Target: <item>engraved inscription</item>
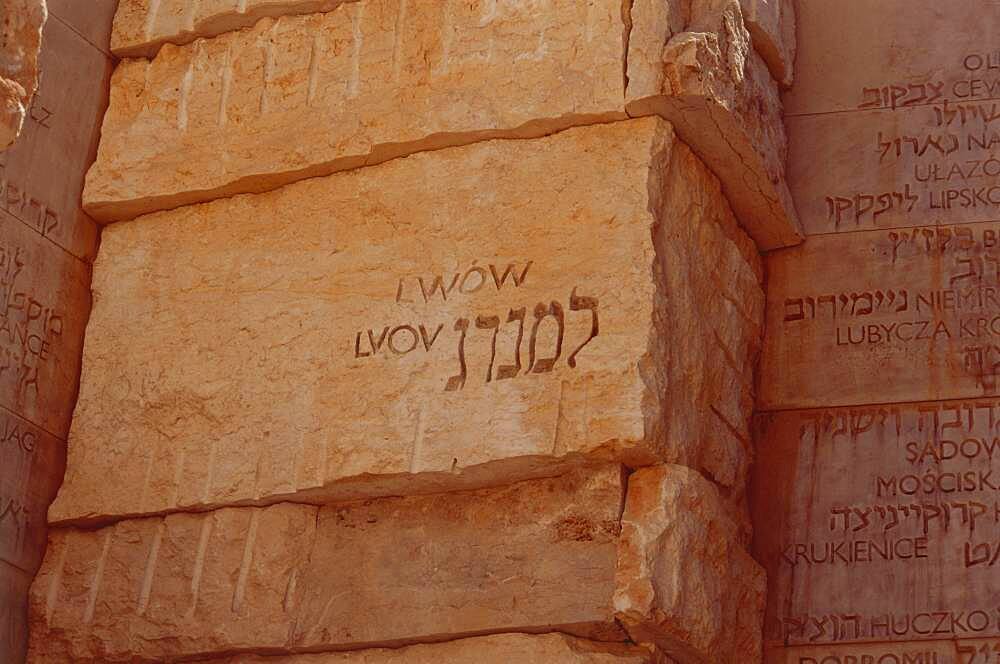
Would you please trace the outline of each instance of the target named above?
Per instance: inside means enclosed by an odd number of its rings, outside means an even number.
[[[55,308],[28,291],[21,278],[26,259],[21,248],[7,243],[0,243],[0,325],[0,379],[10,375],[15,377],[15,391],[19,398],[37,397],[39,389],[39,368],[43,364],[51,361],[63,334],[63,317]]]
[[[453,350],[454,373],[445,381],[444,392],[463,390],[470,379],[487,384],[522,376],[550,373],[561,363],[576,369],[579,355],[600,332],[599,302],[597,298],[579,294],[580,288],[575,287],[564,302],[556,300],[538,302],[531,306],[512,307],[502,312],[461,316],[452,322],[406,323],[369,328],[355,333],[353,345],[355,359],[389,356],[405,356],[415,352],[432,353],[440,339]],[[498,291],[520,288],[526,281],[532,261],[521,264],[473,266],[464,273],[398,280],[395,301],[401,304],[447,302],[457,296],[474,294],[487,287]],[[567,315],[589,315],[590,331],[586,338],[571,341],[566,338]],[[482,358],[485,368],[473,372],[470,347],[475,347],[475,360]],[[511,348],[509,357],[498,353],[498,348]]]
[[[797,470],[803,498],[793,500],[790,531],[779,534],[767,561],[776,584],[769,612],[768,637],[789,646],[878,641],[912,641],[1000,636],[1000,607],[993,602],[992,577],[1000,558],[1000,399],[972,400],[790,412],[775,416],[782,422],[769,432],[770,440],[798,435],[792,446],[800,450]],[[871,587],[847,595],[830,594],[843,570],[863,575]],[[960,653],[982,658],[983,649]],[[967,587],[969,592],[951,593],[950,587]],[[924,587],[912,596],[902,589]],[[932,589],[925,586],[930,578],[937,579]]]

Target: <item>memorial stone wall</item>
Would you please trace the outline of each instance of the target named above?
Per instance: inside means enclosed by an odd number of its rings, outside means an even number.
[[[779,90],[794,80],[794,9],[788,0],[529,0],[120,0],[109,39],[116,61],[96,156],[82,189],[83,210],[104,225],[93,266],[91,316],[61,318],[67,352],[83,369],[68,442],[65,480],[49,510],[46,556],[30,588],[28,662],[255,662],[277,664],[471,662],[702,664],[761,661],[765,573],[752,556],[749,498],[756,360],[765,342],[764,266],[759,252],[797,245],[804,235],[784,176],[788,151]],[[93,235],[69,225],[54,227],[48,239],[85,268],[93,256]],[[87,291],[89,268],[78,278],[57,281]],[[53,379],[69,390],[75,373]]]
[[[84,332],[90,309],[91,264],[97,250],[97,225],[81,208],[84,175],[95,156],[113,60],[106,46],[115,4],[106,0],[90,0],[86,9],[68,0],[49,0],[47,11],[44,2],[15,0],[0,7],[0,91],[17,90],[16,96],[2,98],[0,145],[13,144],[0,152],[0,459],[0,662],[22,662],[27,648],[27,603],[29,586],[42,561],[46,540],[46,511],[62,480],[71,418],[77,391]]]
[[[1000,513],[998,468],[1000,437],[1000,289],[1000,160],[1000,53],[995,42],[1000,16],[992,3],[921,0],[843,0],[836,3],[804,1],[799,4],[795,84],[783,99],[789,139],[789,185],[807,238],[802,245],[767,255],[767,329],[758,380],[757,453],[753,485],[755,551],[770,577],[764,644],[767,664],[988,664],[1000,660]]]

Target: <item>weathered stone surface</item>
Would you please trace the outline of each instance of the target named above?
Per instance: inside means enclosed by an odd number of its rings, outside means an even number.
[[[998,285],[1000,258],[1000,223],[876,231],[814,237],[801,247],[772,254],[767,258],[768,280],[767,333],[759,378],[759,406],[766,410],[973,397],[996,394],[1000,363],[1000,289]]]
[[[46,511],[55,496],[62,479],[65,465],[65,442],[7,410],[0,403],[0,510],[0,559],[20,569],[29,575],[34,573],[40,563],[46,540]]]
[[[55,3],[51,20],[46,23],[40,62],[44,74],[27,116],[21,138],[10,148],[0,153],[0,209],[29,226],[37,233],[77,257],[90,262],[95,255],[97,243],[97,225],[82,209],[81,198],[85,175],[96,154],[102,115],[107,104],[109,79],[112,71],[112,62],[95,47],[80,37],[75,24],[67,25],[56,12],[59,5]],[[97,8],[91,8],[84,12],[93,22]],[[109,25],[105,24],[105,40]]]
[[[214,37],[230,31],[252,27],[259,19],[331,11],[345,2],[352,2],[358,0],[201,0],[194,2],[187,0],[120,0],[114,23],[114,29],[111,39],[111,48],[117,57],[153,57],[163,44],[170,43],[179,45],[189,43],[199,38]]]
[[[0,314],[0,396],[0,405],[59,437],[67,436],[79,376],[84,330],[88,315],[90,271],[88,266],[58,250],[25,225],[0,212],[0,301],[4,307]]]
[[[39,72],[37,57],[41,46],[41,33],[47,17],[45,0],[5,0],[0,12],[0,149],[6,148],[15,141],[20,132],[27,110],[38,84]]]
[[[374,0],[345,4],[328,13],[263,20],[250,29],[179,47],[167,44],[153,60],[125,60],[116,71],[98,161],[89,174],[84,205],[98,219],[111,220],[239,192],[265,190],[303,177],[356,167],[422,149],[437,148],[483,138],[502,130],[536,136],[573,123],[621,119],[623,25],[620,0],[582,4],[573,0],[555,0],[548,11],[538,12],[532,3],[418,3],[401,0]],[[559,95],[552,95],[551,81],[559,81]],[[498,10],[491,17],[487,5]]]
[[[993,472],[1000,454],[1000,402],[995,399],[972,400],[769,413],[758,417],[759,473],[753,495],[756,553],[767,569],[770,583],[765,637],[775,650],[768,662],[798,661],[810,653],[831,652],[844,656],[862,651],[847,642],[881,642],[863,652],[940,651],[934,644],[906,644],[925,640],[1000,637],[996,603],[997,540],[1000,535],[999,481]],[[952,645],[939,661],[968,662],[968,654],[957,660]],[[811,650],[780,653],[782,644],[816,647]]]
[[[798,244],[803,237],[784,175],[787,146],[781,116],[781,104],[776,85],[760,56],[755,52],[737,0],[714,0],[693,5],[690,19],[683,32],[666,32],[672,34],[659,58],[646,39],[630,39],[628,53],[628,84],[626,95],[628,113],[633,116],[655,113],[671,121],[682,139],[688,143],[722,181],[724,190],[740,222],[762,250]],[[634,0],[631,16],[634,25],[657,26],[654,35],[677,24],[676,10],[668,4],[652,0]]]
[[[29,574],[0,560],[0,652],[8,662],[23,662],[27,648],[27,599],[31,578]]]
[[[991,639],[958,639],[948,640],[925,641],[903,644],[884,643],[880,644],[861,644],[830,646],[802,646],[770,651],[765,664],[857,664],[900,664],[909,663],[942,664],[965,664],[969,662],[989,661],[988,655],[996,654],[996,641]]]
[[[377,649],[353,652],[281,656],[277,657],[239,656],[214,661],[210,664],[438,664],[442,662],[453,664],[667,664],[667,660],[657,653],[637,647],[588,641],[560,634],[529,635],[523,634],[504,634],[499,635],[457,640],[445,643],[416,645],[399,649]]]
[[[783,97],[788,115],[857,110],[866,100],[864,88],[881,88],[894,85],[916,86],[943,78],[950,85],[959,80],[984,79],[984,84],[995,85],[996,71],[988,66],[996,57],[993,41],[1000,24],[1000,16],[993,9],[978,11],[969,6],[943,3],[932,0],[844,0],[838,3],[798,2],[796,19],[800,37],[797,50],[795,84]],[[981,58],[975,71],[964,70],[963,61],[970,54]],[[928,99],[906,105],[942,103],[942,99]],[[894,94],[890,89],[885,106],[891,110]],[[896,109],[907,99],[897,97]],[[910,96],[908,87],[903,93]]]
[[[418,640],[440,640],[493,631],[557,631],[600,640],[624,640],[614,621],[612,600],[623,488],[621,468],[606,466],[560,477],[475,492],[377,500],[348,506],[317,507],[283,504],[262,508],[228,508],[204,514],[176,514],[161,518],[127,520],[97,531],[53,530],[45,563],[31,590],[32,635],[29,662],[114,662],[224,654],[243,649],[323,649],[402,645]]]
[[[88,0],[85,4],[75,0],[46,0],[48,9],[51,15],[68,25],[93,47],[106,55],[111,56],[110,46],[111,30],[119,0]],[[108,87],[106,82],[95,86],[102,94],[106,107]],[[48,76],[48,68],[43,61],[42,70]]]
[[[792,86],[796,53],[796,21],[794,0],[740,0],[747,27],[750,31],[755,49],[766,63],[774,79],[784,87]]]
[[[789,182],[807,234],[978,222],[997,219],[1000,206],[1000,164],[995,157],[1000,79],[996,52],[989,46],[1000,23],[996,12],[964,11],[930,0],[873,2],[850,0],[842,4],[804,3],[800,24],[805,44],[798,60],[802,79],[785,97],[790,141]]]
[[[656,644],[667,654],[684,663],[758,662],[761,655],[761,616],[764,604],[765,580],[763,571],[747,552],[739,523],[731,517],[731,509],[713,485],[692,469],[676,466],[659,466],[634,472],[629,478],[620,545],[615,608],[634,641]]]
[[[116,70],[100,153],[84,194],[86,209],[98,219],[110,221],[238,193],[264,191],[300,179],[384,161],[393,157],[496,137],[539,137],[573,125],[625,119],[627,95],[629,115],[662,113],[683,128],[684,138],[721,178],[738,216],[756,242],[767,249],[799,242],[797,223],[783,180],[784,141],[775,86],[759,57],[753,54],[737,1],[708,3],[689,24],[687,7],[673,3],[638,2],[624,15],[621,0],[552,0],[542,9],[535,3],[415,3],[404,0],[345,2],[327,13],[266,19],[249,28],[182,46],[165,45],[153,60],[125,60]],[[119,23],[138,26],[146,4],[128,3],[119,11]],[[693,67],[699,71],[680,77],[681,88],[662,82],[672,68],[687,72]],[[687,27],[683,43],[663,46],[673,30]],[[231,1],[200,5],[203,12],[230,11]],[[159,5],[165,16],[176,16],[179,3]],[[671,14],[665,31],[657,11]],[[703,120],[690,117],[693,107],[706,114]],[[694,81],[698,77],[714,79],[710,85]],[[702,43],[690,51],[686,39]]]
[[[39,14],[31,15],[25,2],[0,2],[0,76],[10,76],[11,55],[24,65],[19,75],[33,79],[40,67],[45,73],[29,106],[20,137],[12,147],[0,153],[0,662],[11,664],[23,662],[27,641],[26,611],[28,584],[42,561],[46,539],[46,511],[62,479],[65,463],[65,442],[76,397],[84,332],[90,306],[90,268],[86,260],[96,252],[96,226],[79,208],[84,174],[96,151],[98,119],[103,111],[111,66],[102,53],[80,36],[81,28],[73,20],[53,15],[45,22],[41,54],[36,55],[39,25],[26,26],[25,21],[41,21]],[[34,80],[23,79],[27,90],[34,93]],[[88,11],[98,14],[98,2],[88,3]],[[96,21],[92,16],[87,30],[93,35]],[[104,38],[111,29],[109,16]]]
[[[759,259],[733,218],[713,177],[661,120],[653,118],[571,130],[538,141],[498,141],[420,155],[351,173],[302,182],[268,194],[235,198],[158,214],[105,229],[94,281],[95,306],[87,338],[84,378],[71,436],[67,480],[49,516],[58,522],[280,499],[314,501],[477,487],[561,472],[583,457],[612,458],[636,466],[663,460],[701,468],[724,486],[739,486],[747,470],[753,359],[760,341],[763,300]]]

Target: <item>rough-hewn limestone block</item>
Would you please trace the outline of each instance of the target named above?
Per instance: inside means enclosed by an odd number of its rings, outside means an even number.
[[[111,41],[112,52],[119,57],[153,57],[164,43],[185,44],[200,38],[217,36],[227,32],[250,27],[263,18],[331,11],[343,3],[355,0],[120,0],[114,23]]]
[[[154,60],[125,60],[116,71],[98,162],[89,174],[84,205],[99,219],[112,220],[234,193],[263,190],[307,176],[356,167],[414,151],[467,142],[506,129],[533,136],[575,123],[621,118],[623,24],[620,0],[604,0],[583,4],[573,0],[556,0],[543,12],[532,3],[414,2],[407,0],[368,0],[343,5],[333,12],[260,21],[254,27],[180,47],[165,45]],[[486,4],[497,11],[488,16]]]
[[[655,644],[668,654],[683,663],[760,662],[761,638],[766,576],[744,547],[739,524],[731,518],[728,507],[713,485],[691,469],[675,466],[660,466],[641,470],[630,476],[621,537],[615,608],[634,641]]]
[[[181,513],[158,518],[127,520],[101,530],[54,529],[45,562],[32,587],[30,662],[118,662],[219,655],[246,650],[275,652],[402,645],[492,632],[558,631],[596,640],[625,640],[614,620],[612,604],[621,507],[624,501],[622,472],[619,466],[606,466],[564,476],[474,492],[376,500],[345,506],[318,507],[284,504],[261,508],[228,508],[202,514]]]
[[[796,51],[796,20],[794,0],[740,0],[747,26],[752,36],[755,49],[765,61],[774,79],[784,86],[792,86]]]
[[[38,84],[38,56],[41,46],[42,29],[47,18],[45,0],[5,0],[0,10],[0,149],[8,147],[19,135],[27,110]]]
[[[273,657],[239,656],[213,661],[208,664],[439,664],[443,662],[450,664],[668,664],[667,660],[660,654],[637,647],[588,641],[561,634],[528,635],[524,634],[503,634],[435,644],[423,644],[397,649],[376,649],[357,652],[330,653]]]
[[[749,239],[739,230],[714,178],[660,119],[650,118],[571,130],[535,141],[496,141],[431,153],[296,184],[264,195],[243,196],[161,213],[106,228],[94,278],[95,306],[88,332],[81,392],[70,438],[69,474],[49,517],[57,522],[276,500],[288,495],[311,502],[475,487],[558,473],[583,457],[612,458],[636,467],[662,460],[696,466],[729,487],[745,476],[753,358],[760,343],[763,308],[759,259]]]
[[[629,114],[665,113],[682,122],[678,106],[659,102],[665,93],[685,102],[683,109],[707,104],[715,115],[683,122],[684,138],[721,178],[738,216],[758,244],[767,249],[799,242],[796,217],[784,193],[781,165],[784,150],[776,86],[750,45],[737,0],[722,10],[717,1],[699,10],[698,20],[688,25],[686,8],[676,3],[652,3],[670,15],[672,27],[698,30],[715,54],[698,61],[698,76],[719,79],[718,84],[700,87],[685,77],[683,89],[668,90],[662,81],[670,66],[688,70],[690,57],[684,48],[663,45],[673,31],[659,29],[658,16],[638,1],[629,17],[620,0],[525,2],[413,2],[409,0],[370,0],[343,3],[330,12],[266,19],[249,28],[179,46],[166,44],[153,60],[123,60],[115,75],[97,163],[89,174],[84,199],[87,211],[103,221],[121,220],[150,212],[239,193],[264,191],[300,179],[379,162],[403,155],[496,137],[537,137],[574,125],[625,119],[625,74],[632,78],[632,54],[642,54],[645,85],[628,85]],[[146,4],[125,3],[119,13],[119,24],[137,24]],[[186,29],[153,27],[156,39],[181,40]],[[163,0],[155,16],[175,16],[183,6]],[[198,7],[197,12],[231,11],[231,0]],[[188,26],[201,19],[187,15],[175,20]],[[755,143],[773,155],[754,155]],[[728,57],[717,54],[720,42]]]
[[[651,32],[672,34],[662,53],[649,47],[647,38],[629,40],[627,106],[630,115],[658,114],[672,122],[680,137],[688,143],[722,181],[725,193],[742,225],[763,250],[798,244],[803,236],[784,174],[787,147],[777,87],[761,57],[754,50],[737,0],[714,0],[695,4],[683,32],[669,31],[678,21],[672,6],[659,0],[634,0],[631,19],[635,26],[658,26]]]

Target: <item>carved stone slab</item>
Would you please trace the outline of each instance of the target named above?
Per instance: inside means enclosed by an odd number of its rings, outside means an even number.
[[[356,168],[411,154],[494,138],[536,138],[570,127],[658,113],[675,124],[682,137],[718,175],[739,218],[759,245],[767,249],[799,243],[802,236],[784,179],[785,143],[776,84],[753,49],[738,3],[699,3],[691,12],[649,0],[624,6],[619,0],[551,0],[543,8],[535,3],[374,0],[338,3],[328,13],[295,14],[318,1],[190,2],[130,0],[121,4],[118,17],[121,34],[143,34],[141,39],[185,41],[201,29],[208,38],[181,45],[165,44],[152,59],[124,59],[116,70],[98,158],[86,181],[85,208],[97,219],[108,222],[241,193],[266,191],[297,180]],[[293,13],[216,36],[211,24],[243,23],[253,14],[269,14],[283,7]],[[663,12],[673,15],[667,26],[659,22]]]
[[[0,559],[30,575],[34,573],[40,562],[46,535],[46,512],[62,480],[65,462],[65,442],[0,406],[0,520]]]
[[[802,2],[801,27],[806,36],[798,62],[799,82],[785,98],[789,139],[789,184],[805,230],[808,234],[1000,220],[1000,83],[1000,52],[992,42],[1000,23],[993,11],[977,11],[970,6],[954,12],[934,0],[872,2],[849,0],[843,3]]]
[[[768,570],[769,587],[765,639],[772,650],[768,664],[864,661],[860,656],[882,653],[887,659],[873,661],[993,662],[1000,643],[1000,614],[997,607],[997,566],[1000,562],[1000,476],[996,472],[1000,451],[1000,401],[996,398],[773,413],[757,416],[758,464],[767,471],[758,476],[753,492],[757,556]],[[915,658],[925,652],[940,653],[939,660]],[[797,647],[782,652],[782,643]],[[945,639],[958,643],[934,644]],[[851,643],[872,643],[864,648]]]
[[[94,158],[112,67],[108,58],[77,34],[53,12],[45,30],[40,61],[44,74],[27,116],[21,138],[7,150],[0,152],[0,213],[15,218],[51,243],[84,260],[93,259],[97,241],[97,225],[81,209],[81,196],[86,172]]]
[[[55,522],[282,499],[317,501],[481,486],[559,472],[583,457],[612,458],[637,466],[664,460],[700,468],[724,486],[741,486],[747,470],[753,360],[760,340],[763,298],[757,253],[737,226],[715,180],[661,119],[647,119],[570,130],[538,141],[497,141],[413,156],[359,171],[306,181],[267,194],[242,196],[157,214],[105,228],[95,275],[95,308],[89,327],[81,392],[73,424],[67,480],[49,515]]]
[[[20,221],[0,212],[0,344],[0,405],[56,436],[63,438],[67,435],[78,381],[85,327],[90,300],[90,266],[61,251]]]
[[[803,246],[768,256],[767,333],[759,378],[759,405],[763,410],[971,397],[997,394],[1000,362],[1000,223],[912,228],[811,237]]]
[[[125,662],[227,654],[236,651],[296,648],[322,650],[391,645],[499,631],[560,631],[598,640],[625,640],[613,617],[616,550],[624,489],[621,468],[607,465],[599,470],[468,493],[383,499],[345,506],[315,507],[285,503],[265,508],[229,508],[206,513],[126,520],[97,531],[54,529],[45,564],[32,588],[31,662],[84,661]]]

